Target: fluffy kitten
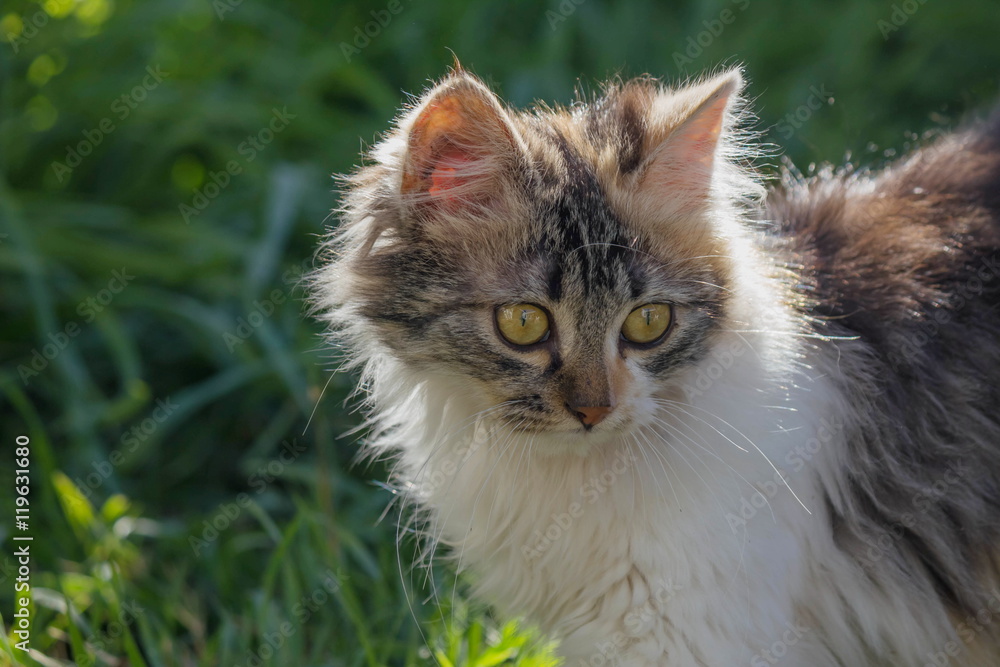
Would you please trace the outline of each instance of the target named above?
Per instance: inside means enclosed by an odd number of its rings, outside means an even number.
[[[564,108],[507,109],[479,80],[458,68],[406,110],[346,186],[342,227],[326,243],[328,263],[316,276],[317,302],[336,342],[361,369],[371,411],[371,451],[396,458],[399,485],[426,517],[430,540],[448,546],[480,595],[506,614],[525,616],[559,638],[566,665],[788,666],[1000,665],[1000,314],[1000,120],[940,140],[881,173],[828,172],[765,195],[746,162],[747,137],[738,133],[740,74],[734,71],[674,90],[648,78],[610,85],[601,97]]]

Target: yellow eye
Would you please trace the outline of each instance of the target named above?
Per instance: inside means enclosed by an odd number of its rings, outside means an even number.
[[[539,307],[529,304],[515,304],[499,307],[496,311],[496,322],[499,330],[504,339],[513,344],[524,346],[531,345],[545,340],[549,333],[549,322],[546,313]]]
[[[645,304],[633,310],[627,317],[620,332],[627,341],[638,344],[652,343],[662,337],[669,327],[672,320],[672,308],[666,304]]]

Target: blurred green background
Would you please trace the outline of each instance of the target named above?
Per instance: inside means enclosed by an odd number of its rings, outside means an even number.
[[[301,283],[337,198],[330,174],[347,172],[407,98],[446,71],[453,53],[516,106],[539,99],[566,103],[607,76],[649,73],[675,80],[726,64],[744,63],[764,139],[772,144],[769,173],[785,154],[801,167],[824,161],[877,165],[904,151],[928,130],[946,128],[993,106],[1000,82],[1000,10],[994,0],[814,3],[749,0],[714,2],[431,2],[263,2],[259,0],[48,0],[41,4],[12,0],[0,9],[0,508],[0,616],[0,660],[49,665],[421,665],[448,665],[554,665],[545,641],[466,602],[453,571],[410,570],[415,544],[396,530],[383,465],[351,466],[362,433],[347,433],[359,421],[346,400],[352,386],[305,313]],[[32,619],[31,656],[13,647],[14,582],[13,450],[18,435],[30,436],[31,450]]]

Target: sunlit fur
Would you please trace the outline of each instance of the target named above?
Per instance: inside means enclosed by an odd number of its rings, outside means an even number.
[[[407,109],[345,186],[341,225],[324,244],[325,264],[314,278],[315,303],[348,367],[358,369],[370,420],[369,453],[395,460],[395,481],[423,524],[430,552],[450,555],[480,595],[506,615],[524,616],[560,639],[567,665],[1000,665],[996,548],[1000,527],[1000,451],[997,292],[1000,274],[959,305],[947,299],[974,264],[996,260],[1000,178],[999,123],[947,140],[883,175],[828,174],[811,182],[789,182],[769,207],[750,169],[749,136],[740,133],[740,73],[729,72],[671,90],[651,78],[609,84],[602,95],[562,109],[507,110],[480,81],[458,68]],[[522,350],[503,341],[494,327],[495,307],[516,303],[537,304],[550,313],[551,339]],[[645,348],[624,343],[619,330],[630,311],[645,303],[671,303],[676,321],[662,343]],[[893,333],[910,336],[936,310],[948,314],[911,353],[893,356]],[[588,430],[567,405],[614,405],[607,419]],[[973,369],[969,350],[950,351],[964,336],[979,347],[980,367]],[[918,265],[878,258],[879,243]],[[959,160],[967,171],[943,180]]]

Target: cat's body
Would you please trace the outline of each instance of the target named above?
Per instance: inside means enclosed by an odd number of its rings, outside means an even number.
[[[317,278],[319,304],[364,373],[373,411],[372,449],[398,458],[399,483],[425,519],[430,541],[447,545],[480,594],[506,614],[523,615],[560,637],[567,665],[1000,665],[1000,240],[1000,121],[942,140],[881,175],[826,175],[772,194],[759,206],[759,188],[741,166],[732,131],[733,100],[741,84],[735,72],[676,92],[644,80],[612,87],[604,98],[566,110],[512,113],[472,77],[458,70],[424,97],[352,180],[345,201],[345,229],[329,244],[336,254]],[[510,339],[507,307],[547,327],[541,338]],[[628,324],[640,310],[648,327],[657,312],[669,323],[656,340],[637,339]]]

